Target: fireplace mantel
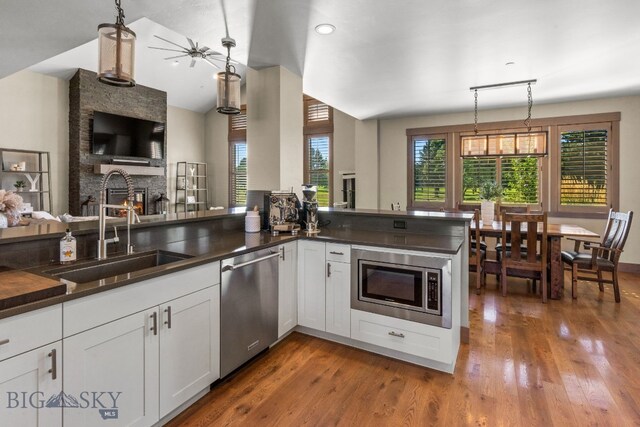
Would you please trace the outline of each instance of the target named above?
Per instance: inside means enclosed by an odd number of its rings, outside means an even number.
[[[95,163],[94,166],[94,174],[105,174],[109,173],[112,169],[121,169],[130,174],[131,175],[156,176],[165,176],[165,167],[141,166],[123,165],[109,164],[105,164]]]

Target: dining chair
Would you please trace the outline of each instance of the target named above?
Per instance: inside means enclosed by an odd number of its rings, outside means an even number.
[[[603,283],[613,284],[615,302],[620,304],[620,294],[617,271],[618,263],[628,236],[633,215],[633,211],[625,212],[615,212],[610,208],[604,234],[601,242],[569,238],[575,242],[573,251],[561,251],[562,262],[570,266],[572,274],[572,298],[577,299],[577,280],[593,281],[598,283],[600,292],[604,292]],[[609,281],[603,278],[603,272],[610,272],[612,277]],[[596,276],[579,276],[578,273],[590,274]],[[587,252],[579,251],[581,244]]]
[[[503,296],[506,296],[508,276],[514,276],[541,280],[542,303],[547,303],[547,253],[548,249],[547,238],[547,212],[533,214],[521,213],[504,213],[502,217],[502,244],[501,275],[500,280]],[[506,247],[509,235],[511,239],[511,248]],[[523,243],[526,247],[526,253],[521,250]],[[522,227],[526,223],[526,228],[523,233]],[[542,234],[537,233],[541,228]]]
[[[480,294],[482,286],[485,284],[486,276],[484,269],[484,262],[486,258],[486,249],[473,243],[480,241],[480,211],[475,208],[474,213],[473,221],[475,228],[474,230],[470,230],[469,237],[469,271],[476,272],[476,293]]]

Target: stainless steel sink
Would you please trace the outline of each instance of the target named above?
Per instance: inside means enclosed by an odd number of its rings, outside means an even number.
[[[60,267],[43,271],[42,273],[77,283],[85,283],[136,272],[146,269],[164,265],[184,260],[193,257],[188,255],[158,250],[146,252],[137,253],[130,255],[114,257],[101,261],[95,261],[67,267]]]

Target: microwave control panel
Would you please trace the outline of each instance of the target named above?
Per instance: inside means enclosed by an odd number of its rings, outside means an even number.
[[[440,305],[439,301],[440,293],[439,273],[429,271],[427,274],[427,309],[435,311],[439,313],[440,311]]]

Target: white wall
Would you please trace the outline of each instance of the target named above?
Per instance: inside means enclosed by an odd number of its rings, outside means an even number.
[[[174,212],[174,206],[176,202],[176,184],[177,162],[181,161],[194,162],[205,162],[205,114],[170,106],[167,107],[167,176],[168,196],[171,202],[170,212]]]
[[[356,120],[355,127],[355,145],[354,149],[356,180],[356,208],[371,209],[379,209],[379,173],[380,169],[379,152],[378,120],[370,120],[364,121]]]
[[[621,112],[620,135],[620,209],[624,211],[629,210],[640,213],[640,194],[636,186],[640,179],[640,170],[637,166],[637,160],[640,155],[640,146],[637,142],[637,136],[640,132],[640,96],[630,96],[534,106],[533,114],[534,118],[613,112]],[[473,123],[473,112],[380,120],[380,166],[379,170],[380,188],[380,206],[385,207],[400,197],[404,209],[406,205],[407,184],[406,179],[407,170],[406,129],[413,128]],[[480,111],[480,122],[487,122],[523,119],[525,108],[511,108],[507,109]],[[621,261],[630,263],[640,263],[640,223],[633,226]],[[583,226],[600,234],[604,227],[604,220],[591,220],[576,218],[553,218],[551,222],[569,222]],[[367,178],[358,176],[359,181]]]
[[[228,132],[228,116],[217,112],[215,108],[207,113],[205,119],[205,160],[208,164],[209,172],[209,184],[212,206],[219,206],[228,207],[229,203],[229,155]]]
[[[51,162],[51,184],[53,200],[53,214],[60,214],[66,212],[68,208],[68,132],[69,98],[67,81],[28,71],[21,71],[0,80],[0,127],[3,137],[0,147],[44,151],[50,152]]]
[[[333,113],[334,124],[333,145],[333,202],[340,202],[343,200],[342,185],[342,176],[340,172],[355,172],[355,132],[357,119],[334,108]]]

